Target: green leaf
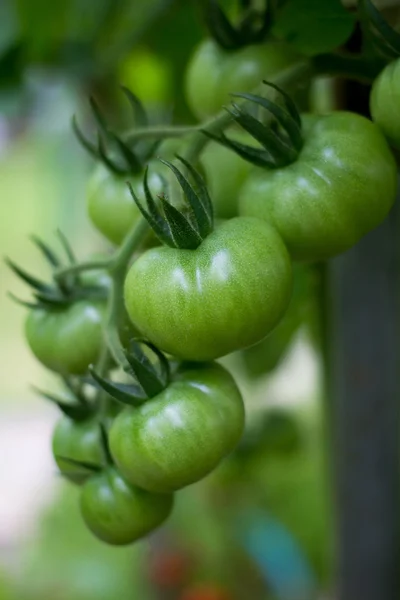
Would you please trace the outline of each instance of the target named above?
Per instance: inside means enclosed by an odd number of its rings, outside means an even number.
[[[324,52],[332,51],[343,44],[352,33],[355,23],[355,16],[346,10],[339,0],[288,0],[279,13],[273,30],[277,37],[283,38],[301,53],[311,56]]]

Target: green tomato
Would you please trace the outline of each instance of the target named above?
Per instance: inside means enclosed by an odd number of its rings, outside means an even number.
[[[88,204],[88,213],[93,224],[108,240],[117,245],[121,244],[127,234],[132,228],[140,216],[140,212],[132,198],[127,184],[128,180],[139,197],[143,198],[144,194],[143,187],[143,173],[136,176],[118,176],[112,173],[104,165],[99,165],[95,171],[89,183],[87,200]],[[162,192],[163,187],[163,179],[157,170],[149,169],[149,187],[155,195]]]
[[[92,418],[82,421],[74,421],[64,415],[58,422],[55,428],[52,439],[52,449],[54,458],[62,474],[75,483],[81,483],[85,479],[82,468],[62,459],[61,457],[83,462],[92,463],[100,466],[104,459],[101,444],[100,428],[98,421]],[[90,477],[89,471],[87,477]]]
[[[212,471],[226,455],[232,451],[241,437],[244,426],[244,409],[242,397],[231,375],[221,366],[215,363],[200,365],[177,373],[172,383],[162,392],[139,407],[124,409],[113,423],[110,433],[110,447],[113,458],[121,472],[128,481],[145,489],[160,493],[171,492],[198,481]]]
[[[197,48],[188,66],[185,85],[186,99],[194,115],[199,119],[204,119],[220,111],[224,105],[230,104],[231,93],[252,91],[264,79],[268,79],[285,69],[298,59],[298,55],[291,48],[280,42],[269,42],[258,45],[251,45],[235,51],[227,51],[221,48],[215,41],[207,39]]]
[[[383,132],[387,139],[396,147],[400,147],[400,115],[399,111],[400,99],[400,59],[397,59],[386,66],[379,75],[373,84],[370,97],[370,110],[373,119]]]
[[[86,301],[78,301],[66,307],[46,309],[42,308],[35,308],[29,312],[25,328],[26,337],[30,348],[37,359],[50,369],[65,374],[82,374],[86,372],[90,364],[94,364],[98,358],[103,340],[103,318],[105,309],[104,304]]]
[[[166,247],[155,248],[147,251],[132,265],[125,282],[125,305],[133,324],[143,335],[163,351],[185,360],[202,361],[211,360],[256,343],[268,334],[284,314],[290,298],[292,280],[290,259],[284,245],[275,230],[258,219],[237,217],[218,225],[196,250],[185,250]]]
[[[248,377],[255,378],[262,376],[274,370],[286,355],[295,335],[298,331],[302,324],[306,322],[309,311],[310,299],[310,275],[303,265],[296,265],[293,271],[293,291],[289,306],[285,314],[274,330],[263,340],[257,344],[240,352],[241,365]]]
[[[214,208],[214,213],[217,218],[231,218],[238,215],[238,203],[239,191],[251,169],[251,164],[240,157],[236,153],[216,142],[210,141],[201,155],[200,162],[203,169]],[[244,143],[249,143],[251,136],[243,132],[233,131],[230,135],[231,138]]]
[[[173,505],[173,495],[153,494],[128,484],[114,468],[109,468],[103,472],[90,478],[83,486],[80,501],[81,512],[86,525],[97,538],[111,545],[127,545],[145,536],[164,522],[171,512]]]
[[[270,223],[278,230],[294,259],[310,261],[323,260],[341,253],[355,244],[368,232],[382,222],[394,202],[397,185],[397,168],[393,155],[378,127],[366,118],[352,113],[338,112],[330,115],[305,119],[305,138],[304,145],[297,160],[286,167],[272,170],[256,168],[242,187],[239,200],[239,210],[242,215],[257,217]]]

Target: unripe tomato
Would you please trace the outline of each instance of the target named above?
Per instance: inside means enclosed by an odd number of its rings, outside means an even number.
[[[78,483],[82,482],[83,469],[61,458],[62,457],[77,461],[91,463],[95,465],[101,465],[104,459],[101,444],[99,422],[94,419],[89,419],[77,422],[65,416],[63,416],[58,422],[54,430],[52,441],[52,449],[55,460],[62,474],[72,481]],[[88,470],[88,477],[91,475]]]
[[[206,180],[214,208],[214,213],[217,218],[231,218],[238,215],[238,202],[239,192],[246,178],[251,170],[251,164],[229,149],[216,142],[210,141],[201,155],[200,162],[203,168]],[[243,143],[248,143],[252,138],[247,133],[235,131],[229,134],[231,138]]]
[[[80,501],[81,512],[87,526],[96,537],[105,542],[112,545],[127,545],[143,537],[162,524],[169,515],[173,506],[173,495],[153,494],[128,484],[114,468],[108,468],[103,472],[90,478],[83,486]]]
[[[33,353],[40,362],[50,369],[61,373],[76,374],[82,374],[86,372],[90,364],[94,364],[98,358],[102,343],[103,327],[102,323],[105,307],[102,302],[77,301],[65,307],[49,309],[39,308],[32,309],[29,313],[26,322],[25,330],[28,343]]]
[[[89,183],[87,200],[88,204],[88,213],[93,224],[108,240],[117,245],[121,244],[127,234],[139,218],[140,213],[130,193],[127,183],[129,180],[138,196],[143,198],[144,194],[143,187],[143,173],[136,176],[119,176],[112,173],[103,165],[98,165]],[[158,171],[149,169],[149,186],[152,192],[156,195],[163,190],[163,180]]]
[[[230,93],[251,91],[264,79],[269,79],[273,76],[289,66],[298,59],[298,54],[288,46],[280,42],[267,42],[263,44],[247,46],[235,51],[227,51],[223,49],[213,40],[207,39],[200,44],[190,61],[187,70],[185,88],[187,101],[195,116],[200,120],[215,114],[230,102]]]
[[[132,483],[150,491],[161,493],[171,492],[193,483],[210,473],[237,444],[242,434],[244,425],[244,408],[241,395],[231,375],[222,366],[215,364],[198,365],[195,369],[181,371],[165,390],[139,407],[124,409],[115,420],[110,431],[110,448],[114,461],[125,478]]]
[[[355,244],[368,232],[376,227],[385,218],[395,199],[397,186],[397,167],[393,156],[384,137],[377,126],[366,118],[353,113],[337,112],[330,115],[304,118],[305,132],[304,145],[296,161],[283,168],[273,169],[256,168],[248,178],[241,189],[239,201],[239,211],[241,215],[257,217],[268,222],[277,229],[294,259],[310,261],[323,260],[341,253]]]
[[[221,223],[195,250],[183,250],[164,246],[147,251],[132,265],[125,282],[125,302],[128,313],[135,327],[148,339],[162,350],[182,359],[198,361],[211,360],[260,341],[278,322],[286,310],[290,297],[292,281],[290,260],[285,247],[276,231],[258,219],[237,218]]]
[[[400,58],[386,65],[374,82],[371,90],[370,101],[370,110],[373,119],[383,132],[387,139],[396,147],[400,147],[400,113],[399,109],[400,103]]]

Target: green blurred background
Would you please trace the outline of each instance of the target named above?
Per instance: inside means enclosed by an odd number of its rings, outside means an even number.
[[[26,291],[1,261],[0,335],[0,456],[0,600],[123,600],[172,599],[214,600],[275,598],[278,577],[293,581],[298,594],[279,595],[282,600],[304,600],[299,591],[303,581],[312,599],[330,585],[330,537],[324,461],[323,425],[319,409],[320,367],[307,327],[299,326],[278,365],[271,356],[271,372],[258,378],[249,375],[235,356],[224,361],[237,375],[248,407],[248,440],[259,434],[257,425],[267,418],[263,441],[257,448],[245,443],[213,476],[181,493],[171,522],[152,538],[129,549],[110,549],[91,537],[82,525],[78,511],[76,490],[58,477],[50,455],[50,434],[58,413],[31,393],[30,384],[54,388],[54,382],[29,353],[23,339],[24,310],[5,295],[8,290],[24,298]],[[190,122],[192,118],[182,96],[182,77],[189,54],[204,34],[196,2],[164,0],[34,0],[2,0],[0,7],[0,195],[1,253],[45,277],[45,268],[29,237],[33,232],[51,242],[58,227],[67,235],[80,259],[108,247],[88,223],[85,204],[85,185],[92,163],[75,139],[70,126],[73,113],[85,123],[89,96],[93,94],[118,124],[126,122],[129,110],[117,87],[120,82],[133,90],[154,114],[178,122]],[[280,432],[279,418],[273,421],[278,406],[294,425],[295,435]],[[253,522],[264,541],[250,535]]]

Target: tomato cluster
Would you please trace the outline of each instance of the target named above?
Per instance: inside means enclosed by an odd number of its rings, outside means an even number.
[[[331,258],[353,246],[384,219],[394,202],[397,183],[397,165],[386,138],[397,144],[400,139],[400,122],[396,110],[398,62],[388,65],[374,84],[370,106],[375,121],[343,110],[324,115],[299,114],[291,97],[274,83],[262,86],[262,79],[277,77],[299,59],[297,52],[284,43],[260,38],[262,31],[243,27],[237,36],[232,28],[223,48],[214,40],[204,40],[189,63],[186,79],[186,99],[195,116],[208,119],[202,126],[149,129],[144,109],[132,92],[124,91],[141,121],[136,136],[114,134],[94,105],[100,128],[98,148],[86,139],[75,123],[76,134],[88,150],[102,160],[89,183],[87,196],[88,214],[95,228],[117,248],[110,256],[78,263],[65,239],[61,238],[69,261],[66,265],[46,243],[35,241],[52,268],[50,283],[39,280],[10,261],[11,269],[34,289],[34,302],[27,302],[26,339],[34,355],[46,367],[59,375],[67,386],[66,396],[43,393],[64,412],[53,433],[53,454],[62,475],[81,486],[81,512],[88,527],[100,540],[120,546],[141,538],[164,522],[172,510],[175,492],[206,477],[236,447],[244,430],[245,414],[242,396],[231,374],[215,360],[238,351],[250,377],[263,375],[277,366],[298,329],[306,321],[304,281],[308,264]],[[296,445],[297,435],[285,419],[277,418],[273,428],[289,450]],[[223,119],[219,112],[231,93],[237,94]],[[161,162],[154,159],[156,145]],[[158,144],[144,142],[153,136]]]

